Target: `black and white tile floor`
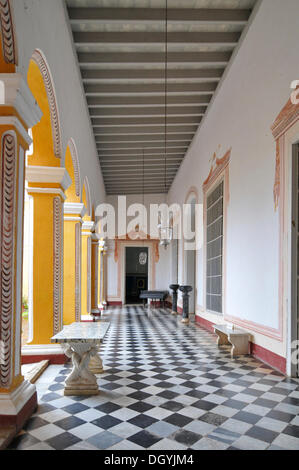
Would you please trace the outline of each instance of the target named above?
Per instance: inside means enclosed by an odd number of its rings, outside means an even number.
[[[215,336],[193,324],[184,327],[168,310],[156,309],[149,310],[134,306],[107,311],[103,319],[113,322],[102,347],[102,356],[106,373],[97,377],[101,392],[97,397],[63,397],[64,380],[70,366],[49,366],[37,383],[39,405],[37,411],[23,430],[10,445],[10,449],[41,450],[45,449],[136,450],[184,450],[189,449],[200,450],[245,449],[249,450],[282,449],[299,450],[299,380],[286,378],[248,355],[232,360],[227,347],[217,348]]]

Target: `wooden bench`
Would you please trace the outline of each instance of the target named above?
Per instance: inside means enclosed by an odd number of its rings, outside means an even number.
[[[76,322],[70,325],[66,325],[60,332],[51,338],[51,343],[60,343],[64,350],[64,354],[68,357],[72,359],[73,369],[65,381],[64,395],[97,395],[99,392],[96,375],[94,374],[103,372],[103,368],[102,361],[99,355],[99,347],[109,328],[111,323],[100,321],[95,323],[91,322]]]
[[[225,345],[232,345],[231,350],[231,358],[239,355],[245,355],[249,354],[249,344],[250,334],[243,330],[234,328],[230,328],[226,325],[213,325],[214,331],[217,334],[218,338],[217,342],[218,346]]]
[[[159,290],[154,291],[150,291],[143,290],[140,294],[140,299],[143,299],[143,303],[145,307],[145,301],[148,300],[159,300],[159,302],[163,302],[163,308],[165,305],[165,301],[169,293],[168,291],[157,291]]]

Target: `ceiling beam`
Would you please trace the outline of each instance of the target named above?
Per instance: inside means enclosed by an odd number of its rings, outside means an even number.
[[[71,23],[80,23],[89,21],[96,22],[94,21],[115,22],[134,21],[138,22],[165,21],[165,9],[161,8],[73,8],[69,8],[68,11]],[[231,23],[246,24],[250,16],[251,10],[247,9],[215,9],[195,8],[188,9],[178,8],[172,9],[168,8],[167,17],[169,22],[177,22],[221,23]]]
[[[143,157],[142,155],[135,158],[129,158],[127,157],[123,159],[100,159],[101,166],[113,167],[130,166],[138,166],[143,165]],[[165,156],[162,155],[157,158],[148,158],[144,157],[144,165],[156,165],[165,164]],[[167,155],[167,165],[179,165],[182,160],[184,155],[180,155],[179,157],[172,158]]]
[[[142,171],[138,172],[134,170],[134,172],[131,171],[126,173],[122,172],[110,172],[112,173],[106,172],[104,178],[106,182],[106,177],[110,178],[114,178],[115,182],[120,181],[125,182],[129,179],[137,179],[137,180],[142,182],[143,175],[144,177],[145,181],[147,179],[146,178],[150,177],[159,181],[159,179],[164,180],[165,178],[164,172],[162,169],[158,169],[158,172],[147,170],[146,174],[143,174]],[[177,169],[173,170],[167,170],[167,179],[173,179],[177,171]]]
[[[85,32],[73,32],[74,43],[81,46],[83,45],[106,44],[118,44],[122,45],[127,44],[165,44],[165,32],[146,32],[142,31],[134,32],[121,31],[113,32],[83,31]],[[200,44],[205,45],[209,44],[218,45],[227,45],[234,46],[238,43],[241,32],[185,32],[168,32],[167,37],[168,44]]]
[[[122,135],[128,135],[151,134],[160,134],[164,132],[165,128],[164,126],[143,126],[109,127],[93,126],[94,135],[115,135],[113,134]],[[197,129],[197,125],[183,125],[179,126],[167,126],[167,134],[180,133],[190,133],[194,134]]]
[[[153,134],[144,135],[146,134],[134,135],[122,135],[104,136],[100,136],[96,135],[95,138],[97,143],[108,143],[123,142],[125,143],[159,141],[160,142],[165,142],[165,137],[163,133],[155,135]],[[172,141],[177,141],[175,142],[184,141],[191,141],[194,134],[177,134],[175,135],[167,134],[167,142]]]
[[[81,69],[81,73],[83,81],[94,80],[108,80],[112,79],[123,80],[153,80],[151,79],[160,80],[164,80],[165,76],[165,69],[93,69]],[[168,79],[219,79],[223,76],[224,68],[204,68],[194,69],[190,68],[188,69],[169,69],[167,72]]]
[[[142,157],[137,159],[129,161],[100,161],[101,167],[106,169],[125,168],[129,168],[148,169],[153,167],[165,166],[165,159],[161,158],[160,160],[154,160],[148,159],[143,161]],[[180,159],[172,160],[166,159],[166,165],[169,167],[177,167],[181,161],[181,157]]]
[[[143,149],[140,147],[136,149],[113,150],[109,150],[99,151],[98,154],[100,159],[104,158],[121,158],[119,159],[137,156],[143,156],[143,152],[146,158],[159,158],[165,155],[164,150],[162,152],[159,148],[157,149],[149,149],[147,148]],[[179,156],[184,155],[187,148],[182,146],[181,148],[167,149],[167,155],[172,156]]]
[[[78,60],[80,65],[88,64],[111,63],[115,64],[122,63],[165,63],[165,54],[158,52],[99,52],[78,52]],[[207,51],[203,52],[168,52],[168,63],[202,63],[222,65],[226,65],[230,59],[232,51]]]
[[[150,141],[139,143],[141,142],[129,142],[125,143],[113,142],[108,143],[104,142],[98,142],[96,138],[97,149],[101,151],[107,149],[111,150],[112,149],[118,149],[122,150],[127,149],[134,149],[139,148],[137,149],[148,148],[156,148],[163,149],[164,153],[164,147],[163,142],[157,142],[153,141],[149,142]],[[167,141],[167,149],[179,147],[179,148],[184,147],[188,148],[191,140],[183,140],[185,141],[171,142]]]
[[[148,105],[151,107],[154,105],[163,105],[163,111],[165,114],[165,99],[163,95],[153,95],[151,96],[87,96],[87,103],[89,107],[96,106],[116,106],[115,110],[122,109],[121,106],[133,106],[138,107]],[[211,94],[206,94],[202,95],[168,95],[167,100],[169,108],[166,113],[173,111],[170,107],[171,105],[186,104],[192,105],[203,104],[209,104],[211,98]],[[150,110],[147,108],[143,110],[146,115]]]
[[[165,107],[159,106],[147,107],[143,106],[137,107],[110,107],[112,108],[97,106],[99,107],[89,107],[90,117],[112,117],[113,119],[118,118],[122,116],[133,116],[131,119],[137,116],[138,120],[142,117],[151,119],[151,117],[160,116],[165,116]],[[174,115],[179,118],[182,116],[203,116],[207,108],[206,106],[194,106],[190,105],[189,106],[187,102],[185,106],[168,106],[167,111],[167,115]],[[209,96],[207,95],[200,95],[203,96]]]
[[[145,125],[163,125],[165,122],[165,116],[159,117],[152,117],[128,118],[130,117],[124,118],[117,117],[115,118],[91,118],[92,124],[95,126],[103,126],[104,129],[106,125],[107,126],[137,126],[139,127]],[[194,124],[198,125],[202,119],[198,116],[167,116],[167,125],[182,124]]]
[[[163,83],[137,84],[127,83],[129,84],[109,84],[89,83],[84,85],[86,95],[95,94],[107,94],[112,93],[133,94],[146,93],[144,94],[153,93],[165,93],[165,86]],[[213,93],[218,85],[218,82],[189,83],[168,83],[167,88],[167,93],[177,93],[194,92]]]

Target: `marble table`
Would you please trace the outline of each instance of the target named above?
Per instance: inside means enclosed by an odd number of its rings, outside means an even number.
[[[51,338],[51,343],[60,343],[64,350],[64,354],[68,357],[72,359],[73,368],[65,383],[64,395],[97,395],[99,392],[96,375],[94,374],[103,372],[102,360],[99,355],[99,350],[100,344],[103,340],[110,326],[109,322],[100,321],[98,322],[78,322],[67,325],[57,334]]]
[[[238,328],[230,328],[226,325],[213,325],[214,331],[218,335],[217,342],[218,346],[225,345],[231,345],[231,356],[232,358],[239,355],[245,355],[249,354],[249,344],[250,334],[247,332]]]

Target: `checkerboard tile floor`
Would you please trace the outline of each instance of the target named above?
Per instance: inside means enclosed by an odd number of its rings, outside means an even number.
[[[9,449],[36,450],[50,449],[121,450],[151,449],[160,450],[206,450],[244,449],[248,450],[283,449],[299,450],[299,380],[286,378],[262,363],[249,356],[244,356],[231,360],[228,347],[217,348],[215,336],[192,323],[188,326],[182,325],[179,317],[172,316],[168,310],[156,309],[149,310],[134,306],[106,311],[104,319],[112,322],[101,351],[106,373],[98,376],[100,395],[91,397],[63,397],[64,377],[69,373],[70,365],[48,367],[36,384],[39,401],[38,409],[21,432],[11,444]]]

